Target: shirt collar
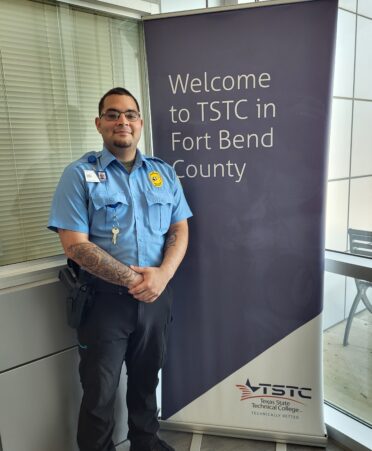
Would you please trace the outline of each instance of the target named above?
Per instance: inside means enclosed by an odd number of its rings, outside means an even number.
[[[116,158],[109,150],[104,147],[100,158],[100,164],[103,170],[105,170],[113,161],[117,160]],[[139,149],[137,149],[136,154],[135,162],[132,170],[145,164],[146,166],[147,162],[145,156],[141,153]]]
[[[108,165],[112,163],[112,161],[116,160],[115,156],[104,147],[101,154],[100,161],[100,165],[103,170],[105,170]]]
[[[148,164],[147,161],[146,157],[141,153],[139,149],[137,149],[136,157],[134,165],[132,169],[133,170],[136,168],[141,167],[142,165],[146,166]]]

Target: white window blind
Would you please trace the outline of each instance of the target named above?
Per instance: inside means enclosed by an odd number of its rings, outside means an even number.
[[[56,185],[65,166],[89,150],[100,150],[102,146],[101,136],[97,133],[94,123],[99,99],[108,90],[115,86],[124,86],[135,94],[142,105],[146,103],[142,96],[141,44],[140,25],[136,21],[117,19],[76,10],[66,5],[53,5],[24,0],[1,0],[0,5],[0,238],[0,266],[60,254],[62,250],[57,236],[46,229],[51,199]],[[145,143],[141,141],[140,145],[144,151]]]

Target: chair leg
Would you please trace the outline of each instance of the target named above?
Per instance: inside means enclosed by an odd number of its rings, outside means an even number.
[[[363,291],[363,292],[361,297],[364,304],[367,309],[371,314],[372,312],[372,305],[369,300],[366,294],[367,289],[368,287]]]
[[[361,299],[361,295],[358,289],[358,293],[356,295],[349,313],[345,330],[343,342],[343,346],[347,346],[348,344],[348,339],[352,322],[355,312],[359,303]]]

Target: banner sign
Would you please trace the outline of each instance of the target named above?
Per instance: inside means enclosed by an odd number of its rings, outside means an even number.
[[[170,163],[175,168],[194,214],[190,222],[190,243],[188,253],[173,283],[175,293],[174,318],[170,336],[167,363],[163,373],[162,417],[177,423],[246,430],[283,432],[299,442],[306,442],[306,437],[324,437],[325,432],[322,414],[321,340],[324,234],[323,230],[328,120],[337,11],[337,0],[314,0],[287,4],[262,3],[258,6],[188,15],[155,18],[144,21],[151,107],[154,154]]]

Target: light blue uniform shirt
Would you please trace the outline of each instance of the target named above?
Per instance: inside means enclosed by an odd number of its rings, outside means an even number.
[[[158,266],[162,263],[165,238],[170,225],[192,216],[176,173],[172,167],[160,159],[143,155],[137,150],[136,159],[130,174],[124,167],[105,147],[101,152],[89,152],[68,166],[63,173],[55,191],[48,224],[48,228],[55,231],[59,228],[88,234],[90,240],[125,265]],[[116,244],[113,243],[112,227],[119,227]]]

